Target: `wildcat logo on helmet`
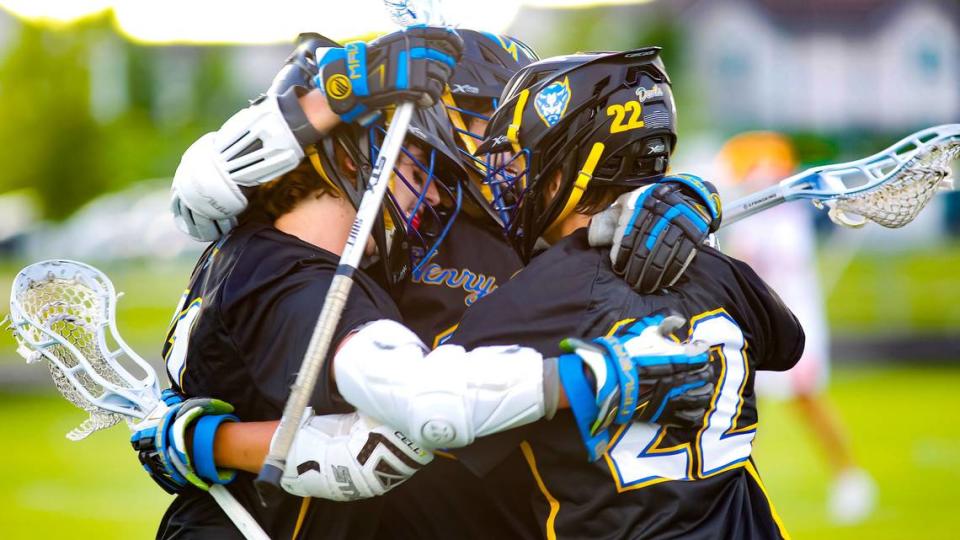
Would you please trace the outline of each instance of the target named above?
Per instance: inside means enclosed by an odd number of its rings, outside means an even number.
[[[572,94],[569,84],[569,80],[565,77],[563,81],[556,81],[548,85],[539,92],[534,101],[534,106],[537,113],[547,126],[551,127],[558,123],[563,116],[571,99]]]

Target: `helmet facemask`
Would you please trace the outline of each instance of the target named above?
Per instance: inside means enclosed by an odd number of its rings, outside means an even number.
[[[557,238],[557,227],[573,213],[591,214],[621,193],[659,180],[667,171],[670,154],[675,144],[675,111],[668,79],[658,58],[658,49],[650,48],[620,53],[586,53],[544,60],[520,71],[508,85],[503,104],[491,120],[479,152],[485,155],[488,169],[485,183],[495,195],[492,207],[502,217],[507,235],[523,259],[528,261],[541,237]],[[560,183],[554,185],[559,170]]]
[[[364,260],[367,268],[379,263],[388,285],[394,285],[432,256],[448,232],[462,205],[460,174],[447,149],[428,134],[422,123],[413,122],[396,161],[383,202],[383,208],[370,233],[376,252]],[[331,142],[311,157],[315,167],[358,209],[366,189],[368,180],[386,134],[386,127],[380,122],[365,128],[349,127],[338,132]],[[354,166],[348,167],[330,161],[338,153],[343,154]]]
[[[472,213],[485,216],[502,226],[501,216],[507,211],[495,211],[492,207],[509,205],[499,192],[491,189],[491,184],[483,182],[487,174],[487,164],[484,158],[476,156],[476,150],[484,137],[483,131],[497,107],[505,85],[516,72],[537,59],[536,54],[527,46],[514,38],[466,29],[457,29],[464,41],[464,51],[442,96],[442,100],[461,164],[471,175],[465,186],[472,204],[467,206]]]

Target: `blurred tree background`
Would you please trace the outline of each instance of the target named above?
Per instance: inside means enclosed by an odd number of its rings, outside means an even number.
[[[41,258],[66,257],[96,263],[126,295],[119,303],[118,328],[137,352],[156,362],[171,313],[202,245],[175,230],[169,211],[169,182],[184,150],[202,134],[215,129],[268,85],[299,31],[318,31],[339,38],[392,27],[375,22],[379,0],[360,0],[339,4],[302,0],[278,0],[265,9],[262,3],[184,0],[149,3],[136,0],[0,0],[0,289],[7,290],[19,267]],[[679,113],[679,140],[674,165],[714,180],[709,162],[727,137],[748,129],[774,129],[789,135],[804,167],[858,158],[875,152],[915,129],[960,120],[960,4],[955,0],[668,0],[598,2],[554,0],[442,0],[467,12],[451,21],[517,36],[545,57],[581,50],[609,50],[658,45],[670,72]],[[950,388],[960,382],[960,287],[949,269],[960,261],[960,192],[940,197],[911,225],[895,232],[872,227],[846,234],[820,215],[819,266],[833,339],[836,375],[829,391],[850,431],[855,451],[880,484],[880,501],[874,516],[857,526],[839,526],[828,518],[822,500],[831,479],[814,446],[787,404],[763,404],[764,427],[757,443],[761,472],[789,528],[800,538],[877,538],[948,537],[955,532],[949,505],[959,496],[960,424],[942,421],[934,411],[950,411],[957,404]],[[0,472],[0,518],[6,537],[151,537],[168,499],[141,472],[121,427],[73,446],[62,435],[84,416],[54,394],[44,367],[23,365],[9,333],[0,333],[0,413],[11,452]],[[99,5],[100,13],[62,23],[14,14],[13,3],[26,10],[43,5]],[[258,30],[272,25],[280,27],[266,40]]]
[[[107,16],[99,16],[62,29],[23,21],[0,64],[0,162],[5,164],[0,180],[0,193],[25,188],[34,190],[46,218],[62,219],[104,192],[117,190],[143,178],[170,177],[184,149],[203,132],[214,129],[247,99],[230,83],[224,47],[158,47],[135,44],[117,35]]]

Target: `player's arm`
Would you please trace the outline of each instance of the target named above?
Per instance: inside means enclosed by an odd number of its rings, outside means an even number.
[[[560,358],[545,358],[534,349],[516,346],[479,347],[469,351],[457,345],[444,345],[430,352],[410,330],[393,321],[377,321],[358,330],[337,352],[333,368],[339,393],[359,411],[401,430],[421,446],[432,448],[455,448],[470,445],[477,438],[519,427],[553,415],[559,406],[570,406],[591,460],[598,459],[605,451],[611,425],[635,421],[684,422],[686,418],[662,416],[669,400],[682,404],[676,411],[704,413],[710,392],[702,393],[713,378],[705,348],[677,342],[667,336],[684,322],[678,317],[659,317],[638,321],[627,333],[586,342],[568,339]]]
[[[270,92],[233,116],[217,131],[204,135],[186,150],[176,171],[172,188],[171,210],[179,227],[199,241],[214,241],[235,225],[235,219],[247,206],[242,189],[268,182],[295,168],[305,156],[304,149],[316,142],[340,122],[365,122],[375,118],[379,110],[407,101],[429,106],[437,100],[460,55],[462,41],[456,33],[446,28],[416,27],[389,34],[369,43],[350,43],[345,48],[315,47],[332,43],[314,34],[298,47],[274,81]]]
[[[592,219],[589,232],[590,243],[594,246],[612,246],[610,254],[613,270],[625,280],[637,293],[649,294],[674,285],[681,277],[707,238],[719,228],[722,216],[721,204],[715,186],[691,174],[677,174],[665,177],[656,183],[625,194],[612,206]]]
[[[533,349],[518,347],[481,347],[468,352],[457,346],[444,346],[428,354],[415,334],[394,321],[380,320],[356,331],[337,352],[336,376],[343,395],[362,412],[345,415],[307,415],[296,436],[281,484],[293,494],[345,501],[383,494],[432,460],[431,448],[466,446],[476,438],[551,417],[557,408],[571,406],[591,459],[596,459],[605,451],[608,426],[633,420],[658,421],[667,401],[677,398],[689,408],[706,409],[699,396],[656,391],[648,384],[652,379],[685,374],[685,384],[707,389],[712,376],[705,352],[675,343],[664,335],[676,325],[652,321],[621,337],[599,339],[596,346],[580,342],[569,344],[569,353],[557,359],[545,359]],[[257,472],[265,456],[278,422],[236,423],[229,407],[215,400],[193,399],[171,407],[156,426],[144,427],[134,435],[134,445],[148,471],[162,486],[165,481],[179,489],[189,483],[202,489],[231,480],[235,469]],[[388,466],[394,480],[388,484],[378,481]],[[639,373],[643,373],[649,388],[643,391]]]

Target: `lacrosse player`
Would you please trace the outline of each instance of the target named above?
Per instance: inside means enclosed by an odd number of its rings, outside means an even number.
[[[227,164],[231,180],[259,184],[239,226],[208,249],[198,263],[163,352],[173,387],[184,395],[215,396],[235,404],[238,416],[250,421],[278,419],[336,266],[365,184],[357,179],[367,176],[383,134],[374,121],[367,129],[349,121],[351,112],[366,109],[371,113],[405,99],[426,103],[436,100],[462,47],[457,35],[444,29],[420,28],[395,33],[360,47],[362,80],[351,81],[344,73],[353,66],[342,49],[331,49],[335,55],[327,82],[344,99],[328,101],[318,92],[308,93],[292,87],[279,96],[268,96],[234,116],[217,132],[200,139],[186,153],[180,167],[190,168],[208,163],[199,157],[215,151]],[[414,130],[398,162],[394,184],[368,248],[379,260],[368,270],[388,280],[402,273],[413,235],[407,235],[407,223],[426,218],[433,206],[439,206],[443,184],[434,178],[447,160],[424,136],[424,130]],[[230,486],[231,491],[272,537],[290,537],[302,529],[309,505],[310,524],[321,522],[329,536],[370,536],[376,527],[369,517],[376,514],[380,500],[362,501],[346,507],[309,503],[291,495],[263,510],[248,476]],[[197,490],[180,490],[161,523],[158,537],[231,537],[239,534],[209,496]],[[359,271],[336,335],[338,342],[357,327],[371,321],[401,318],[394,304],[378,282]],[[319,411],[342,414],[352,409],[336,397],[325,373],[310,403]],[[232,418],[219,413],[182,421],[194,425],[193,443],[198,446]],[[234,184],[205,183],[200,189],[221,188],[219,192],[203,191],[198,195],[230,204],[248,200]],[[142,434],[135,442],[148,465],[158,458],[149,446],[165,444],[164,430],[154,440]],[[430,57],[408,59],[407,81],[402,86],[397,79],[397,62],[414,48],[430,51]],[[193,454],[193,462],[216,481],[226,481],[233,474],[203,467],[212,466],[212,456]],[[209,402],[190,414],[226,412],[220,403]],[[324,175],[318,174],[311,163],[300,164],[306,144]],[[385,84],[367,74],[379,68],[389,75]],[[172,477],[171,489],[185,479]],[[197,172],[218,175],[219,169]],[[367,82],[366,93],[356,88]],[[282,174],[282,179],[263,183]],[[436,163],[436,170],[423,166]]]
[[[858,465],[850,447],[848,435],[833,407],[823,394],[830,377],[829,335],[820,284],[817,275],[814,229],[811,209],[802,205],[783,205],[754,217],[748,224],[735,224],[724,238],[724,246],[728,252],[746,261],[769,283],[774,287],[803,323],[807,338],[804,354],[794,368],[784,373],[766,372],[757,375],[757,391],[760,396],[790,401],[824,452],[833,477],[828,504],[829,515],[838,523],[853,523],[866,519],[875,505],[876,487],[869,474]],[[737,135],[724,144],[719,157],[731,190],[750,192],[765,188],[795,173],[798,164],[788,137],[772,132],[749,132]]]
[[[794,316],[748,266],[705,246],[687,268],[686,279],[659,293],[641,296],[613,272],[609,250],[589,247],[587,227],[591,217],[628,191],[663,178],[675,141],[674,106],[669,82],[656,47],[617,53],[576,54],[537,62],[522,69],[509,83],[502,102],[490,121],[480,151],[489,157],[487,185],[499,189],[507,236],[527,265],[518,275],[469,308],[450,342],[467,348],[512,341],[550,355],[560,354],[559,337],[630,334],[634,325],[663,310],[676,310],[691,321],[686,331],[675,335],[709,342],[717,370],[707,415],[684,427],[683,414],[662,419],[661,424],[635,423],[622,424],[610,437],[593,429],[590,385],[584,380],[582,397],[566,385],[571,411],[559,411],[556,418],[488,438],[457,452],[460,462],[482,477],[485,489],[499,496],[518,518],[530,513],[537,517],[540,537],[743,537],[776,538],[787,535],[767,498],[751,458],[751,446],[758,421],[752,382],[757,369],[784,370],[794,365],[803,350],[803,331]],[[418,502],[441,520],[458,486],[449,486]],[[361,411],[373,413],[384,406],[368,394],[341,388],[344,397]],[[689,223],[703,229],[720,214],[718,198],[708,214],[687,216]],[[708,191],[698,178],[684,174],[673,179],[699,191]],[[643,208],[658,184],[641,193],[634,206]],[[583,372],[561,362],[560,372],[574,378]]]
[[[299,367],[322,296],[336,269],[336,251],[341,249],[363,188],[360,171],[374,159],[377,128],[358,129],[338,121],[357,120],[392,99],[436,100],[459,44],[457,36],[443,29],[417,29],[384,37],[366,46],[367,63],[359,72],[375,75],[382,68],[393,82],[393,56],[418,46],[432,51],[417,57],[422,63],[401,93],[388,84],[375,93],[373,84],[352,103],[335,105],[333,93],[348,98],[337,77],[350,68],[350,49],[324,54],[322,83],[329,97],[328,109],[341,119],[325,123],[310,116],[311,107],[324,116],[323,103],[310,103],[310,92],[291,102],[292,91],[271,102],[271,96],[233,117],[220,131],[196,142],[180,165],[191,164],[190,153],[219,151],[232,177],[258,186],[238,228],[209,248],[198,264],[164,352],[169,374],[182,394],[220,396],[237,403],[237,414],[250,421],[278,418],[292,373]],[[427,359],[416,335],[394,321],[399,316],[383,290],[362,272],[334,338],[342,347],[336,363],[336,383],[342,388],[353,386],[395,400],[390,422],[412,436],[354,415],[309,418],[301,430],[284,486],[291,492],[322,493],[326,499],[347,501],[382,493],[431,459],[425,448],[468,445],[473,438],[549,416],[564,401],[560,377],[536,351],[514,347],[466,351],[448,347]],[[229,482],[234,474],[221,467],[245,468],[249,458],[239,443],[214,446],[214,440],[235,420],[228,405],[212,399],[170,400],[171,409],[156,428],[140,430],[133,439],[145,465],[163,485],[177,489],[188,483]],[[584,349],[572,355],[595,377],[598,406],[597,424],[605,430],[617,411],[617,421],[629,421],[640,400],[659,398],[652,411],[675,396],[666,394],[640,396],[636,388],[637,371],[647,378],[665,368],[672,376],[698,372],[700,386],[709,375],[704,356],[664,339],[658,327],[615,341],[626,350]],[[377,268],[389,284],[403,275],[408,244],[396,232],[422,239],[423,216],[455,198],[435,176],[451,167],[439,144],[429,136],[430,126],[421,123],[410,130],[415,139],[400,159],[382,222],[369,249],[381,261]],[[230,489],[273,535],[308,534],[311,529],[329,535],[367,536],[375,525],[379,499],[346,507],[289,498],[265,513],[255,505],[249,477],[231,485]],[[232,530],[224,516],[199,491],[183,491],[165,516],[160,536],[226,534]],[[289,169],[285,152],[322,130],[330,131],[314,148],[313,169],[298,168],[277,181],[265,183],[259,178]],[[332,390],[331,369],[320,380],[312,404],[320,412],[329,414],[348,411]],[[323,442],[345,433],[351,442],[374,443],[365,455],[317,452]],[[388,358],[393,370],[387,386],[368,385],[371,367]],[[296,457],[297,452],[335,463],[333,469]],[[464,384],[467,395],[452,392]],[[424,390],[424,378],[436,386]],[[239,440],[249,442],[249,430]]]

